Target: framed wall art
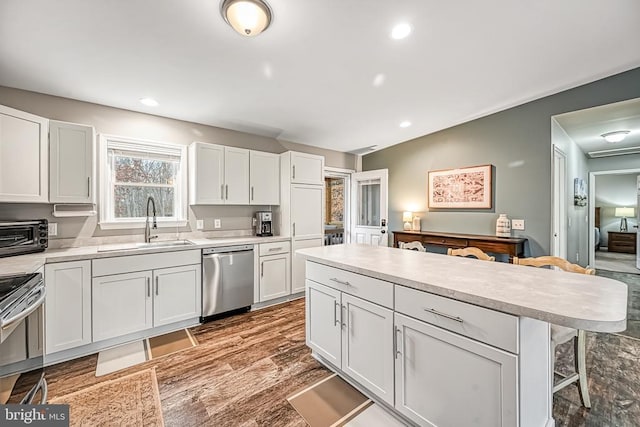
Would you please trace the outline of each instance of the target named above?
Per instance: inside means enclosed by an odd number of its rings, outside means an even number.
[[[587,206],[587,198],[586,185],[584,179],[580,178],[574,178],[574,206]]]
[[[477,166],[455,169],[428,171],[428,208],[434,208],[467,209],[492,209],[492,165]]]

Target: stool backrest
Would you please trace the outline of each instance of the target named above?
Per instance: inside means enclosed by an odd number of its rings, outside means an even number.
[[[446,254],[453,256],[461,256],[463,257],[472,256],[478,259],[486,261],[495,261],[495,256],[490,256],[484,252],[480,249],[475,247],[467,247],[465,248],[457,249],[453,249],[449,248]]]
[[[422,252],[426,252],[426,248],[418,241],[413,241],[411,242],[399,242],[399,248],[402,249],[414,250]]]
[[[542,256],[538,257],[523,258],[513,257],[513,264],[539,267],[554,266],[559,268],[565,271],[584,274],[593,275],[596,273],[595,269],[583,267],[577,264],[574,264],[560,257],[552,256]]]

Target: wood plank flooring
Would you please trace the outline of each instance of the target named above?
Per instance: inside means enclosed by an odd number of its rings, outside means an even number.
[[[314,360],[304,342],[304,299],[204,324],[191,330],[200,345],[102,377],[95,377],[96,355],[86,357],[47,368],[50,397],[57,397],[105,381],[155,366],[163,413],[166,426],[304,426],[305,422],[286,401],[286,397],[328,375],[329,371]],[[592,426],[639,426],[640,420],[640,340],[612,334],[590,334],[587,361],[593,407],[590,411],[581,408],[576,386],[566,387],[554,397],[554,415],[557,425],[563,427]],[[558,366],[571,365],[570,353],[560,348]]]

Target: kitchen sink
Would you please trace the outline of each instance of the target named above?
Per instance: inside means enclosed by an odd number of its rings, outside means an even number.
[[[145,243],[138,243],[120,244],[110,245],[98,248],[97,252],[108,252],[121,251],[136,250],[148,248],[157,248],[180,247],[194,245],[194,243],[188,240],[169,240],[167,241],[157,241]]]

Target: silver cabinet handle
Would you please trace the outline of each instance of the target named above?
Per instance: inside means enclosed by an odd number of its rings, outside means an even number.
[[[293,229],[293,236],[294,238],[296,234],[296,230],[295,221],[292,225]]]
[[[293,165],[292,166],[293,174],[292,178],[295,179],[296,173],[296,168],[295,164]]]
[[[340,305],[337,301],[334,301],[334,326],[337,325],[338,325],[342,322],[341,321],[339,322],[337,318],[337,307],[341,306]]]
[[[91,195],[91,176],[87,177],[87,196],[90,197]]]
[[[344,328],[348,327],[347,326],[347,324],[344,319],[343,314],[343,309],[346,310],[347,310],[347,316],[348,314],[348,309],[346,305],[341,305],[341,309],[340,311],[341,317],[340,315],[341,321],[341,323]]]
[[[268,251],[278,251],[283,249],[283,247],[279,247],[275,248],[269,248]]]
[[[228,200],[229,197],[228,196],[229,190],[228,185],[225,185],[226,189],[226,197],[224,197]]]
[[[455,316],[441,312],[432,308],[425,308],[424,310],[433,314],[461,323],[463,323],[463,319],[457,316]]]
[[[155,283],[156,287],[155,294],[157,297],[159,294],[159,276],[156,276],[155,279]]]
[[[262,261],[261,264],[261,277],[264,277],[264,261]]]
[[[148,277],[146,278],[147,292],[147,297],[151,297],[150,282],[150,278]]]
[[[347,286],[351,286],[351,284],[347,281],[343,281],[339,279],[335,278],[331,278],[328,280]]]
[[[221,199],[225,200],[224,199],[224,186],[225,188],[224,184],[221,184]]]
[[[395,357],[397,359],[399,355],[403,354],[401,353],[399,344],[398,339],[398,332],[402,333],[401,332],[400,328],[394,327],[394,336],[393,342]]]
[[[253,202],[254,198],[254,188],[252,185],[251,190],[251,199]]]

